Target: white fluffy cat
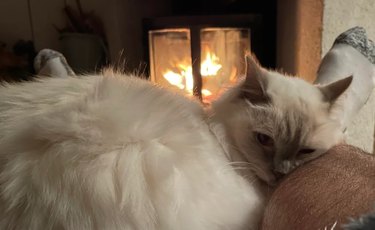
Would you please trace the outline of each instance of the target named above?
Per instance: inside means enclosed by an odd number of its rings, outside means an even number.
[[[334,110],[340,100],[336,100],[350,84],[351,77],[324,87],[313,86],[302,80],[267,71],[259,66],[251,57],[247,57],[247,77],[235,87],[228,90],[210,109],[206,110],[197,102],[154,85],[144,80],[107,71],[101,76],[89,76],[77,78],[42,78],[38,81],[4,86],[0,90],[0,229],[28,229],[32,230],[51,229],[77,230],[92,229],[169,229],[174,230],[257,229],[268,194],[268,190],[275,182],[277,173],[286,173],[296,166],[319,155],[340,140],[342,133],[335,119]]]

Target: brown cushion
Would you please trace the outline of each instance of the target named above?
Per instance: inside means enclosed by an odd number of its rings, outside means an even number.
[[[359,149],[349,145],[340,145],[333,148],[324,155],[317,159],[297,169],[282,181],[273,194],[266,208],[265,214],[262,225],[263,230],[323,229],[333,225],[336,221],[338,226],[347,223],[349,217],[355,218],[363,214],[372,210],[375,206],[375,158]]]

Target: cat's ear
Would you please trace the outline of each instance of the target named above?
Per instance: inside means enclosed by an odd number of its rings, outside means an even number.
[[[257,61],[254,56],[250,55],[245,56],[246,64],[246,77],[242,90],[241,96],[249,101],[254,104],[260,104],[269,102],[269,98],[266,93],[267,80],[264,74],[263,75],[264,70]]]
[[[319,87],[324,97],[324,99],[332,104],[333,103],[341,96],[349,87],[352,82],[353,77],[351,76],[345,78],[329,84],[321,87]]]

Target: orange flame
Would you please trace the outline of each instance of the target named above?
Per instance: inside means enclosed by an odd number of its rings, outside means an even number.
[[[222,65],[218,63],[219,59],[215,54],[210,54],[210,52],[207,52],[206,58],[201,64],[201,75],[204,76],[215,76],[217,73],[222,67]]]
[[[193,94],[193,78],[192,69],[191,65],[187,65],[180,63],[175,66],[179,68],[178,73],[168,69],[163,74],[163,76],[170,84],[188,92],[189,94]],[[207,52],[206,57],[201,63],[201,70],[200,70],[202,77],[211,77],[215,76],[222,67],[222,66],[219,62],[219,58],[214,54]],[[213,94],[207,89],[202,88],[202,96],[210,96]]]

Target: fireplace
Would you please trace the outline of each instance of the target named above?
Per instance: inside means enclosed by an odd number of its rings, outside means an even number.
[[[165,87],[176,91],[180,91],[190,96],[195,96],[205,104],[209,104],[230,86],[236,83],[238,78],[245,73],[245,67],[244,56],[251,51],[255,53],[260,50],[262,45],[259,30],[261,23],[261,17],[258,15],[226,15],[224,16],[200,16],[147,19],[145,22],[145,30],[147,41],[148,49],[146,53],[149,59],[150,72],[150,80]]]

